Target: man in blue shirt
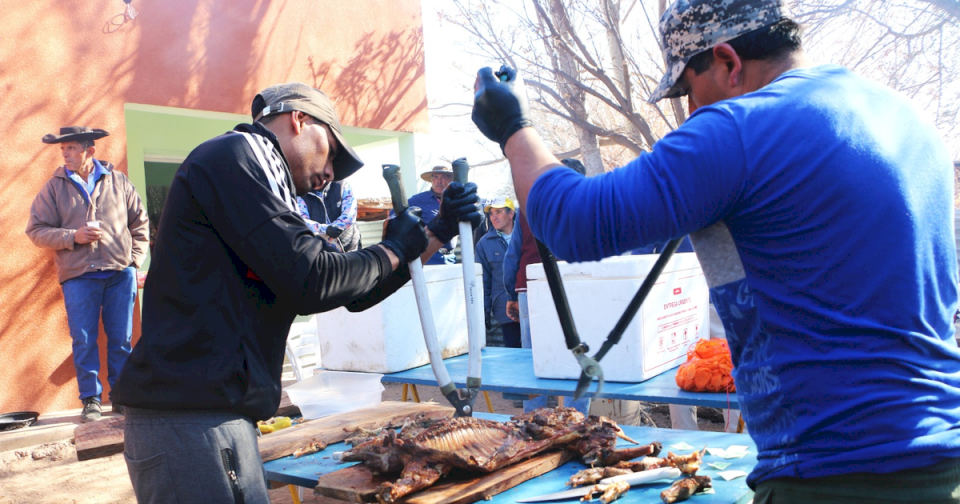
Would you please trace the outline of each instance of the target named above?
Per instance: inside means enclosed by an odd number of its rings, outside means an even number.
[[[422,179],[431,183],[431,188],[426,191],[411,196],[408,200],[408,205],[421,208],[424,221],[429,222],[438,214],[440,207],[441,195],[453,180],[453,173],[451,169],[441,165],[421,174]],[[426,265],[447,264],[446,256],[452,256],[453,246],[448,242],[443,245],[439,251],[434,254]]]
[[[837,66],[812,66],[801,49],[799,30],[779,0],[677,0],[662,17],[660,27],[668,69],[651,101],[688,95],[694,114],[680,127],[623,168],[588,179],[563,169],[532,127],[521,81],[512,68],[501,69],[502,83],[488,67],[479,72],[473,118],[486,137],[499,142],[511,164],[516,190],[534,233],[561,258],[576,261],[594,260],[690,233],[732,350],[735,380],[744,420],[759,450],[758,464],[747,480],[756,490],[755,502],[850,501],[884,500],[958,502],[960,483],[960,359],[951,318],[957,307],[958,281],[953,226],[952,163],[943,142],[903,96]]]

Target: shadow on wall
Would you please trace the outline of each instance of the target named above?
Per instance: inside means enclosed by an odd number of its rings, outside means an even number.
[[[403,99],[419,82],[422,87],[425,73],[423,49],[423,33],[421,29],[410,32],[392,32],[376,40],[372,33],[367,33],[355,45],[354,55],[328,89],[332,89],[332,98],[340,103],[341,121],[346,124],[360,124],[370,128],[399,130],[410,129],[409,123],[427,107],[426,97],[413,108],[403,107]],[[329,60],[318,63],[310,56],[309,64],[314,76],[314,86],[319,88],[325,84],[335,63]],[[362,97],[354,100],[348,108],[342,108],[343,97]]]
[[[318,60],[293,46],[290,60],[267,61],[269,53],[285,41],[310,40],[303,26],[295,34],[275,21],[301,3],[223,0],[139,2],[137,19],[122,23],[117,20],[124,3],[109,4],[82,2],[68,9],[47,9],[29,2],[9,6],[12,18],[32,20],[28,23],[13,23],[4,31],[7,38],[26,42],[14,50],[0,50],[0,106],[7,112],[0,120],[11,155],[0,169],[0,175],[12,183],[0,185],[0,223],[0,242],[5,244],[6,261],[0,271],[0,351],[6,370],[0,372],[0,387],[18,392],[0,397],[1,410],[29,404],[39,408],[75,400],[75,387],[58,387],[74,379],[69,335],[52,252],[35,248],[23,232],[28,220],[30,203],[61,161],[58,148],[40,143],[41,136],[63,126],[79,124],[105,128],[114,135],[97,142],[97,158],[112,162],[120,172],[127,173],[123,103],[136,103],[246,114],[250,101],[266,79],[280,81],[291,76],[328,88],[345,124],[384,129],[411,130],[426,108],[422,29],[367,33],[355,43],[349,59]],[[411,104],[410,94],[424,98]],[[45,44],[29,44],[42,36]],[[135,337],[139,332],[139,319],[135,319]]]
[[[5,304],[16,312],[0,318],[0,354],[7,357],[3,359],[6,376],[34,383],[41,388],[46,382],[58,388],[66,385],[75,379],[70,337],[66,329],[63,299],[56,281],[56,271],[51,256],[46,260],[41,260],[22,269],[21,274],[15,281],[17,289],[6,292]],[[3,386],[6,391],[17,392],[0,396],[0,411],[20,410],[34,403],[36,397],[20,395],[24,388],[22,383],[10,383]],[[61,392],[68,395],[75,395],[75,386]]]

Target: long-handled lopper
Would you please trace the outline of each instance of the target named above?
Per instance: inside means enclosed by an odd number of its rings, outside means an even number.
[[[579,399],[586,393],[593,378],[598,378],[597,396],[601,394],[603,383],[603,372],[599,362],[613,346],[619,342],[624,332],[637,313],[642,304],[675,251],[681,243],[682,237],[669,241],[648,275],[599,350],[592,358],[588,355],[589,347],[580,341],[566,296],[556,259],[548,247],[537,239],[537,244],[555,306],[568,349],[572,351],[582,370],[574,395],[574,399]]]
[[[473,228],[469,222],[459,222],[463,280],[466,305],[466,314],[469,350],[468,373],[466,384],[465,398],[472,407],[480,389],[481,383],[481,350],[482,344],[485,339],[485,327],[483,321],[483,303],[476,278]],[[468,180],[469,167],[466,158],[459,158],[452,163],[452,168],[454,175],[454,180],[462,184],[467,184]]]
[[[458,393],[443,362],[431,308],[421,259],[417,257],[408,262],[425,341],[433,371],[441,392],[455,408],[455,416],[472,416],[476,392],[471,395],[469,388],[463,399]],[[407,207],[407,201],[400,174],[400,167],[396,165],[383,165],[383,176],[390,190],[394,212],[400,215]],[[479,388],[479,346],[477,354],[477,385]],[[473,360],[473,345],[471,340],[471,371]]]

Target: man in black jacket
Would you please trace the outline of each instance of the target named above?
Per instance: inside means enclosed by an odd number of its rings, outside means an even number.
[[[435,232],[425,232],[419,209],[413,206],[389,222],[381,244],[345,254],[325,252],[322,240],[312,233],[297,210],[296,196],[353,174],[363,163],[344,140],[334,106],[322,92],[304,84],[290,83],[269,87],[256,96],[252,105],[253,124],[239,124],[235,130],[199,145],[183,162],[172,182],[153,249],[150,271],[145,287],[141,337],[112,392],[112,400],[126,406],[125,460],[139,502],[269,502],[257,446],[254,422],[272,416],[279,405],[285,341],[294,317],[345,306],[357,311],[377,303],[398,289],[410,277],[405,264],[416,256],[430,257],[456,230],[458,220],[480,221],[475,185],[456,185],[447,190]]]

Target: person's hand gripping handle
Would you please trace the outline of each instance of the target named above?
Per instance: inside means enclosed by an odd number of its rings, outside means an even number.
[[[476,275],[473,230],[471,223],[467,221],[460,221],[458,225],[460,238],[464,289],[466,301],[466,309],[469,349],[469,362],[467,384],[467,389],[479,389],[481,382],[481,351],[485,336],[484,312],[483,303]],[[454,160],[452,166],[455,181],[465,186],[468,182],[469,165],[465,157]]]
[[[418,256],[409,261],[409,267],[423,332],[433,372],[443,395],[456,391],[456,387],[451,380],[443,362],[431,308],[421,260]],[[407,211],[407,202],[400,174],[400,167],[396,165],[384,165],[382,174],[389,188],[395,214],[399,217],[403,213]]]

